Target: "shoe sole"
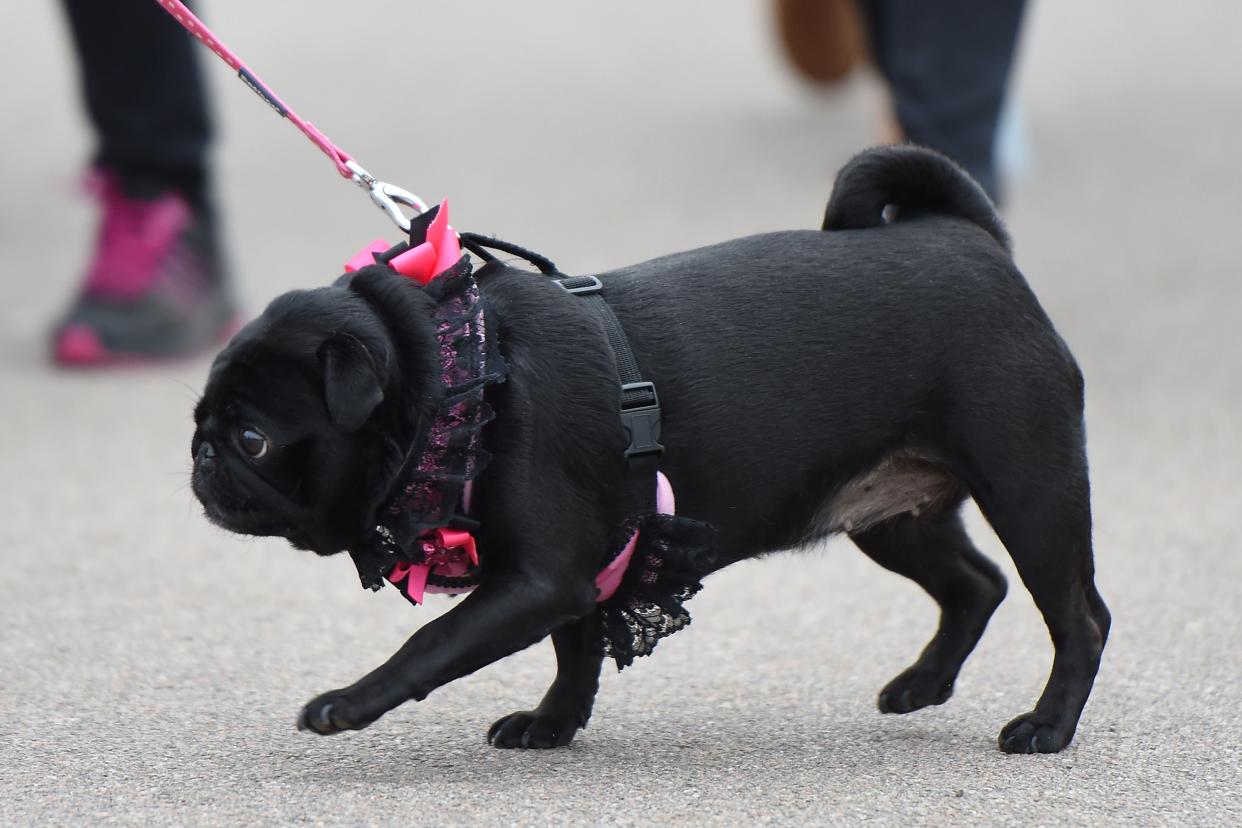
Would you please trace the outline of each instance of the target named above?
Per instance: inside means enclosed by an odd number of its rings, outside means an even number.
[[[79,325],[69,325],[59,333],[54,344],[52,358],[57,365],[67,368],[82,369],[112,367],[136,367],[188,360],[215,346],[223,345],[245,324],[240,317],[233,317],[203,346],[188,351],[164,354],[145,354],[108,350],[94,330],[87,326]]]

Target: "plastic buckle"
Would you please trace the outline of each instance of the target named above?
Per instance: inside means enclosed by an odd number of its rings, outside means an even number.
[[[663,454],[665,448],[659,441],[661,434],[661,410],[654,384],[650,382],[636,382],[622,385],[623,399],[621,413],[622,424],[626,431],[628,442],[624,455],[630,460],[650,456],[657,458]],[[628,405],[624,401],[627,392],[635,391],[647,392],[644,398]]]
[[[554,280],[557,284],[569,293],[575,295],[587,295],[602,292],[603,286],[599,279],[594,276],[572,276],[561,279]],[[581,281],[586,280],[583,284],[577,285],[572,287],[565,283],[570,282]]]

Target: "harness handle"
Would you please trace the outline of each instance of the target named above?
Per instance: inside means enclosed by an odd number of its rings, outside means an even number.
[[[497,261],[497,257],[489,251],[495,250],[517,256],[536,267],[542,274],[550,276],[563,276],[553,261],[542,255],[513,243],[475,233],[465,232],[459,234],[459,239],[463,247],[477,255],[486,262]]]

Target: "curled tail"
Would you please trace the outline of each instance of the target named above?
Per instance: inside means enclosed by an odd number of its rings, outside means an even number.
[[[885,212],[890,205],[897,210],[893,221],[909,215],[930,213],[956,216],[973,222],[989,233],[1007,252],[1011,252],[1009,236],[993,204],[981,186],[953,161],[935,151],[911,145],[879,147],[867,150],[854,157],[839,172],[827,207],[823,224],[823,230],[861,229],[881,226],[887,222]]]

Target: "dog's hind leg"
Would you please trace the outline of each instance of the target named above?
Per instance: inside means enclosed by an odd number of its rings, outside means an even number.
[[[1110,614],[1095,586],[1091,531],[1091,516],[1080,377],[1074,373],[1066,384],[1078,398],[1073,406],[1050,405],[1048,401],[1066,396],[1041,375],[1022,377],[1023,384],[1000,390],[995,397],[1010,401],[1004,412],[984,410],[968,412],[959,423],[962,444],[960,476],[1008,551],[1045,622],[1055,651],[1050,677],[1034,709],[1014,719],[1000,731],[999,748],[1008,753],[1058,752],[1070,743],[1093,684],[1110,627]]]
[[[1097,673],[1112,619],[1094,584],[1091,526],[1085,459],[1079,456],[1057,469],[1058,461],[1032,455],[1031,467],[1011,466],[997,482],[975,493],[976,500],[1011,555],[1047,626],[1055,651],[1051,674],[1035,709],[1014,719],[1002,729],[998,741],[1002,750],[1011,753],[1057,752],[1069,744]]]
[[[906,513],[850,536],[856,545],[876,563],[919,584],[940,606],[939,628],[916,662],[883,687],[877,700],[880,711],[886,713],[905,713],[945,702],[951,695],[960,668],[980,638],[991,615],[1006,594],[1006,581],[997,567],[978,552],[964,530],[957,505],[918,517]]]
[[[598,686],[599,674],[604,654],[599,612],[593,612],[554,631],[551,635],[557,658],[557,676],[536,709],[509,714],[493,724],[488,733],[488,742],[498,748],[548,748],[568,745],[578,730],[585,727],[590,717]]]

